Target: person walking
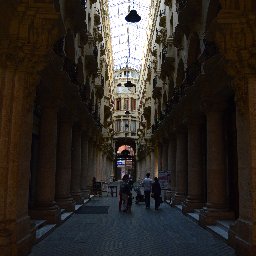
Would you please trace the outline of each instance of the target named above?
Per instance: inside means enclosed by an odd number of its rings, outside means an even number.
[[[152,185],[152,191],[155,202],[155,210],[158,210],[161,202],[161,187],[157,177],[156,178],[155,176],[154,181]]]
[[[146,209],[149,209],[150,207],[150,200],[151,186],[153,181],[150,177],[150,173],[147,173],[145,178],[144,179],[142,183],[142,185],[144,188],[144,193],[145,199]]]
[[[119,211],[122,211],[122,204],[123,206],[123,212],[127,212],[128,208],[128,197],[131,191],[130,187],[128,181],[129,183],[129,176],[126,174],[125,174],[122,179],[122,182],[120,183],[119,200]]]

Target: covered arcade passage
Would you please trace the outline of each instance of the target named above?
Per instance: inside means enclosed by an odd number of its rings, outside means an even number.
[[[0,2],[0,256],[28,256],[32,249],[33,256],[40,252],[44,255],[69,254],[88,255],[94,247],[96,254],[126,253],[123,240],[118,240],[126,234],[120,226],[128,227],[130,243],[148,245],[148,254],[156,253],[155,248],[159,248],[159,255],[183,255],[193,253],[197,255],[233,255],[233,250],[201,229],[199,225],[218,234],[234,249],[237,256],[256,256],[256,189],[255,167],[256,151],[256,90],[255,40],[256,36],[256,5],[254,0],[132,0],[10,0]],[[102,191],[102,197],[92,197],[92,181],[94,176],[99,184],[119,186],[122,175],[127,172],[135,180],[142,179],[148,171],[152,177],[165,170],[170,174],[170,184],[162,195],[165,201],[158,216],[154,211],[145,212],[142,205],[134,206],[131,215],[119,215],[115,207],[117,198],[113,198]],[[140,247],[131,245],[129,254],[145,256]],[[40,241],[55,229],[54,235],[47,240]],[[184,217],[192,217],[198,225]],[[159,228],[152,233],[151,226]]]

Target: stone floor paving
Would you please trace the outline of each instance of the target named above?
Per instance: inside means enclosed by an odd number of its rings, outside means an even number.
[[[153,199],[151,202],[151,209],[145,209],[145,205],[141,204],[137,205],[132,204],[132,214],[118,212],[118,201],[117,197],[95,197],[84,206],[90,207],[89,211],[81,211],[85,213],[76,214],[76,213],[45,239],[33,247],[31,254],[28,256],[154,256],[235,256],[234,250],[224,242],[196,224],[188,218],[181,214],[178,210],[163,203],[159,211],[155,211],[153,205]],[[101,212],[100,207],[94,212],[97,206],[107,206],[109,207],[102,207],[106,210]],[[108,214],[104,213],[108,208]]]

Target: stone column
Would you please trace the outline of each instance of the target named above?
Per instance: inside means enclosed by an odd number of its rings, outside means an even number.
[[[202,139],[202,118],[199,116],[193,116],[188,119],[188,125],[187,123],[188,129],[188,194],[185,202],[183,203],[182,210],[183,213],[191,212],[195,209],[198,209],[203,207],[204,178],[203,165]]]
[[[82,148],[81,155],[81,181],[80,185],[83,198],[88,198],[89,196],[89,191],[87,187],[88,183],[89,175],[89,163],[88,158],[89,154],[88,149],[88,136],[85,131],[82,134],[82,139],[81,143]]]
[[[36,209],[32,210],[31,213],[32,218],[37,219],[42,219],[46,220],[50,223],[58,223],[60,220],[60,209],[55,201],[55,178],[56,172],[57,130],[57,106],[51,105],[44,105],[42,112],[40,130],[40,145],[39,168],[37,174],[37,188],[36,205]]]
[[[58,141],[57,158],[56,181],[56,191],[55,198],[57,203],[60,207],[69,211],[75,211],[75,202],[71,196],[70,192],[71,176],[71,157],[72,135],[72,127],[73,121],[70,114],[67,110],[61,112],[59,118],[59,136]]]
[[[103,159],[102,155],[102,151],[98,151],[98,162],[97,160],[98,164],[98,180],[101,181],[102,179],[102,163]]]
[[[72,135],[72,161],[71,184],[71,194],[77,204],[82,204],[83,202],[82,193],[80,188],[81,170],[81,127],[77,124],[73,126]]]
[[[185,129],[181,128],[177,132],[177,142],[176,163],[176,192],[174,197],[172,200],[172,205],[179,204],[181,204],[185,199],[185,197],[187,193],[187,132]]]
[[[219,103],[217,106],[213,106],[207,113],[207,207],[201,211],[199,221],[201,225],[207,225],[214,224],[217,219],[231,219],[234,217],[233,213],[228,211],[227,198],[226,185],[227,187],[226,178],[227,174],[226,165],[226,159],[224,145],[225,140],[224,133],[223,113],[225,109],[223,104]]]
[[[96,180],[99,181],[99,153],[100,153],[97,148],[97,146],[95,147],[94,158],[95,156],[94,165],[94,169]]]
[[[92,185],[92,141],[90,138],[88,141],[88,173],[86,182],[87,186],[89,189],[89,191]]]
[[[237,138],[238,165],[239,185],[240,190],[239,191],[239,217],[236,221],[235,224],[230,226],[228,241],[231,246],[235,248],[237,255],[246,256],[252,256],[256,255],[256,204],[255,206],[256,198],[256,176],[255,178],[256,170],[256,117],[255,113],[256,99],[256,93],[255,89],[256,83],[256,76],[246,78],[236,81],[236,116]]]
[[[144,156],[143,161],[143,174],[144,178],[147,172],[148,172],[146,162],[146,156]]]
[[[150,161],[151,171],[152,175],[156,176],[155,173],[155,156],[154,158],[155,154],[154,149],[151,149],[150,156]]]
[[[96,177],[96,171],[95,173],[96,165],[96,146],[94,141],[92,139],[91,144],[91,148],[89,152],[90,152],[90,156],[89,161],[91,161],[90,166],[90,185],[92,185],[92,178],[95,177]]]
[[[107,163],[107,156],[105,152],[103,152],[102,159],[102,169],[101,167],[102,171],[102,180],[107,181],[109,177]]]
[[[165,172],[168,168],[168,142],[166,141],[168,141],[166,138],[165,142],[162,143],[162,168]]]
[[[170,182],[171,180],[170,190],[171,188],[171,197],[173,197],[175,193],[176,187],[176,139],[175,135],[171,135],[169,139],[168,154],[168,169],[171,173]]]
[[[136,178],[138,181],[141,177],[140,172],[140,162],[141,161],[137,160],[136,165]]]
[[[0,97],[1,106],[0,111],[0,176],[0,241],[1,255],[16,255],[17,252],[27,255],[29,253],[34,237],[32,232],[31,221],[28,215],[28,194],[29,186],[30,166],[33,119],[33,105],[37,80],[24,71],[11,69],[5,66],[4,70],[0,68],[0,88],[1,92]]]
[[[158,172],[160,169],[161,171],[163,167],[162,164],[162,145],[159,141],[158,146]]]

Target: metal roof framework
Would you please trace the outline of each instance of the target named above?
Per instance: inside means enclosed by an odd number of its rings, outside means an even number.
[[[142,62],[146,47],[147,41],[147,32],[149,25],[151,0],[107,0],[108,6],[110,22],[110,29],[111,35],[112,47],[114,66],[114,70],[124,69],[125,68],[130,69],[134,69],[140,71]],[[137,23],[130,23],[125,20],[126,15],[134,8],[141,17],[141,21]]]

